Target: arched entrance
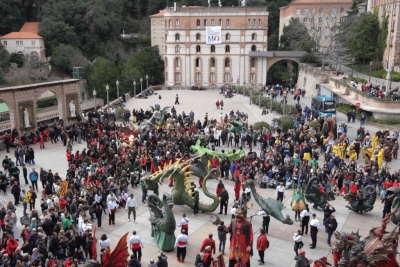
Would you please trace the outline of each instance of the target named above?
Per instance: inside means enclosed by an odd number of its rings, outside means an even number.
[[[297,61],[288,59],[278,59],[270,65],[270,62],[268,62],[269,67],[267,70],[267,84],[279,84],[285,86],[292,86],[297,83],[299,68],[299,64]]]
[[[52,123],[54,120],[59,118],[60,114],[58,106],[59,101],[58,100],[57,96],[52,92],[47,90],[40,95],[39,96],[36,101],[36,126],[40,126],[40,124],[44,124],[43,125]]]

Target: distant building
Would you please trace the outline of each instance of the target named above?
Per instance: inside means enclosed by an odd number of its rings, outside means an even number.
[[[165,12],[161,11],[159,13],[150,16],[151,30],[151,46],[158,46],[159,48],[159,53],[162,58],[164,58],[165,52],[165,32],[164,17],[164,13]]]
[[[384,18],[386,17],[388,21],[388,32],[387,36],[386,47],[383,56],[382,64],[384,69],[392,69],[397,72],[400,72],[400,37],[399,16],[399,8],[400,4],[396,1],[380,0],[368,0],[368,12],[374,13],[376,10],[378,14],[378,19],[381,25]]]
[[[34,57],[40,60],[45,60],[45,45],[43,37],[38,35],[39,22],[26,22],[20,30],[19,32],[12,32],[0,37],[0,41],[9,53],[17,53],[26,56]]]
[[[194,86],[216,87],[243,84],[254,86],[266,83],[267,58],[249,56],[250,51],[267,51],[268,13],[265,7],[225,7],[215,8],[182,6],[175,8],[168,8],[155,15],[151,16],[152,45],[165,45],[160,47],[160,55],[164,48],[165,80],[166,85],[187,87]],[[164,32],[163,36],[157,35]]]
[[[334,34],[335,25],[339,24],[347,14],[348,9],[352,6],[353,0],[329,0],[325,1],[319,0],[295,0],[288,5],[280,8],[279,37],[280,38],[283,33],[284,27],[289,25],[289,23],[292,18],[298,20],[306,26],[310,34],[317,43],[317,49],[322,52],[326,51],[329,53],[329,47],[331,44],[331,38]]]

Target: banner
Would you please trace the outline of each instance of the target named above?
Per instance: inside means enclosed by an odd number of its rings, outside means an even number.
[[[61,187],[59,192],[59,196],[62,197],[65,195],[68,189],[69,182],[68,181],[64,181],[61,183]]]
[[[206,44],[220,44],[222,43],[221,32],[221,26],[214,26],[212,27],[206,27]]]

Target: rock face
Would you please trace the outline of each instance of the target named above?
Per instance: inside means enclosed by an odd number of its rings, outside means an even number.
[[[314,67],[303,63],[301,63],[299,72],[298,79],[296,86],[296,89],[305,89],[306,91],[306,97],[313,97],[319,94],[319,91],[316,86],[319,84],[324,83],[328,76],[326,73],[322,72],[321,68]]]

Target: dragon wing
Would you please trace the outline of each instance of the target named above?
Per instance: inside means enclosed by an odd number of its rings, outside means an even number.
[[[101,266],[104,267],[126,267],[128,264],[128,258],[130,255],[128,250],[127,241],[128,232],[122,236],[114,250],[112,252],[108,260]]]
[[[170,106],[167,106],[163,108],[162,111],[163,114],[166,114],[170,108]]]

